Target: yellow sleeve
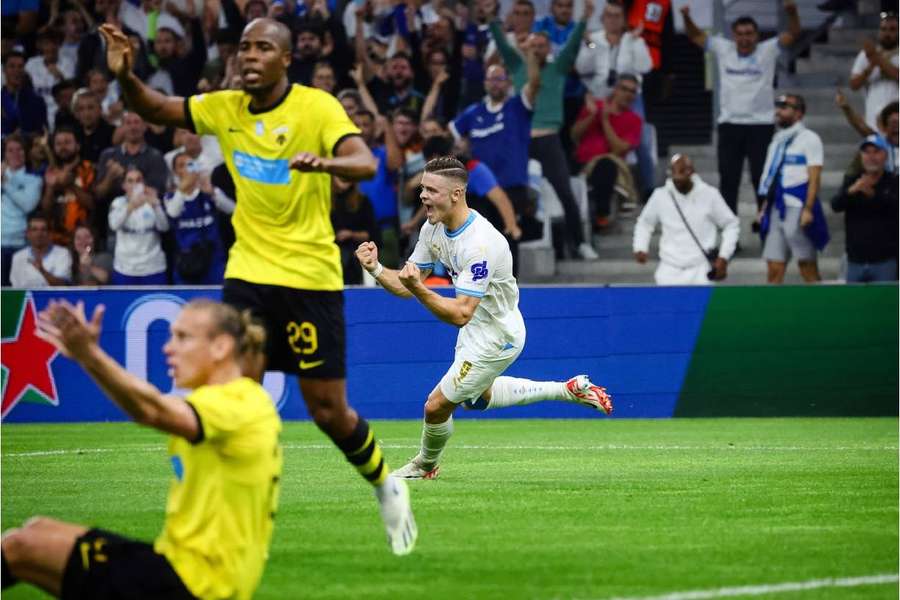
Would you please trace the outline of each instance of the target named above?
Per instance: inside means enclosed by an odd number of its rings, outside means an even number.
[[[319,102],[319,122],[322,123],[321,134],[322,143],[328,157],[333,157],[335,148],[338,142],[348,135],[359,134],[360,130],[354,124],[339,101],[328,93],[322,93]]]
[[[188,118],[189,125],[193,125],[193,131],[199,135],[217,135],[219,127],[230,120],[222,115],[226,105],[227,94],[223,92],[214,92],[195,95],[185,98],[185,112]]]
[[[246,418],[245,412],[229,393],[223,393],[221,386],[199,388],[186,398],[187,402],[193,407],[200,421],[202,434],[198,441],[208,441],[213,442],[225,438],[233,433],[242,426]]]

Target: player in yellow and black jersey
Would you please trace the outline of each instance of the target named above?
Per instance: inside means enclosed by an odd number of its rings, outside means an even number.
[[[2,584],[4,589],[20,581],[31,583],[58,597],[77,600],[230,598],[250,599],[260,581],[269,551],[282,467],[280,440],[281,423],[271,398],[258,382],[241,375],[241,358],[263,352],[265,332],[248,314],[242,316],[233,307],[208,300],[192,300],[174,321],[164,352],[176,386],[192,391],[186,398],[164,394],[149,383],[129,373],[98,346],[103,309],[98,308],[89,322],[82,307],[54,301],[38,316],[38,333],[82,366],[97,383],[133,420],[171,434],[168,449],[173,472],[163,531],[152,545],[102,530],[40,517],[29,520],[23,527],[5,532],[2,539]]]
[[[237,236],[226,266],[223,301],[241,309],[250,309],[265,325],[268,335],[265,362],[244,365],[244,372],[260,381],[265,368],[299,375],[301,391],[310,415],[366,480],[374,485],[392,552],[405,555],[414,549],[417,532],[405,483],[392,477],[368,423],[349,406],[346,398],[345,341],[341,262],[330,219],[331,203],[330,178],[333,174],[353,181],[374,176],[376,161],[337,99],[320,90],[288,83],[287,70],[291,60],[291,35],[287,27],[273,19],[256,19],[244,29],[236,55],[243,89],[220,91],[184,98],[166,96],[146,86],[132,72],[132,49],[123,33],[111,25],[102,26],[110,70],[116,75],[127,105],[149,122],[190,128],[200,134],[216,135],[236,187],[237,205],[232,221]]]

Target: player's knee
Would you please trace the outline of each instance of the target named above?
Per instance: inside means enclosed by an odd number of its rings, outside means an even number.
[[[426,402],[424,411],[425,421],[429,423],[441,423],[452,417],[453,407],[449,406],[447,402],[443,402],[438,398],[430,398]]]

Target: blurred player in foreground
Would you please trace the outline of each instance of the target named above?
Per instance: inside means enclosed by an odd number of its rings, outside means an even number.
[[[375,437],[366,420],[348,404],[346,389],[346,355],[343,284],[340,254],[331,222],[331,175],[353,181],[373,177],[377,163],[341,104],[325,91],[290,83],[286,73],[292,57],[291,31],[274,19],[261,18],[251,21],[243,30],[236,56],[242,89],[224,90],[184,98],[164,95],[148,87],[132,71],[133,58],[130,43],[121,31],[108,24],[99,28],[107,45],[107,61],[130,108],[151,122],[187,128],[198,134],[216,136],[236,188],[237,204],[232,220],[237,240],[229,252],[222,295],[223,301],[241,310],[248,309],[267,327],[267,345],[264,359],[243,365],[244,373],[260,381],[266,369],[297,375],[306,408],[320,430],[327,434],[363,478],[373,486],[391,550],[401,556],[412,551],[418,534],[404,481],[389,477],[390,470]]]
[[[452,156],[432,159],[426,166],[422,177],[420,197],[426,209],[427,222],[423,224],[416,247],[405,266],[399,271],[386,268],[378,262],[378,249],[372,241],[361,244],[357,251],[357,259],[388,292],[401,297],[415,297],[438,318],[460,328],[453,364],[428,397],[425,406],[425,418],[420,451],[408,464],[394,472],[395,476],[411,479],[434,479],[438,474],[440,456],[453,431],[452,414],[460,404],[469,409],[483,410],[530,404],[541,400],[554,400],[584,404],[608,414],[612,411],[611,399],[604,388],[594,385],[586,375],[578,375],[565,382],[540,382],[501,375],[522,352],[526,335],[524,322],[518,307],[519,292],[512,270],[512,259],[507,239],[484,218],[466,205],[467,169]],[[454,298],[443,297],[423,284],[437,261],[441,261],[451,275],[456,293]]]
[[[8,530],[2,537],[2,589],[21,581],[30,583],[57,597],[98,600],[118,598],[176,600],[194,598],[251,598],[260,581],[268,555],[282,469],[282,452],[278,439],[282,425],[271,398],[257,382],[241,375],[240,360],[263,351],[265,331],[232,307],[208,300],[195,300],[186,305],[171,327],[171,336],[163,350],[175,384],[192,392],[185,398],[164,394],[151,384],[127,372],[98,345],[104,307],[98,306],[89,322],[81,304],[53,301],[38,316],[38,334],[82,367],[118,406],[137,422],[170,434],[168,450],[174,474],[169,490],[163,531],[152,545],[105,531],[43,517],[32,518],[21,528]]]

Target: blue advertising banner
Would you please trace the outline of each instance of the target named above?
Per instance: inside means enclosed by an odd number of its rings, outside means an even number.
[[[669,288],[571,288],[522,288],[520,305],[529,332],[524,352],[506,374],[537,380],[565,380],[582,372],[607,387],[615,400],[614,418],[656,418],[672,416],[709,300],[709,289]],[[34,334],[34,317],[53,297],[84,302],[89,315],[100,302],[107,307],[100,345],[134,374],[150,381],[164,392],[184,393],[174,388],[161,351],[171,323],[185,302],[200,295],[220,299],[219,288],[175,289],[162,292],[112,288],[99,290],[3,291],[3,422],[67,422],[125,420],[125,415],[111,403],[83,371]],[[396,298],[379,289],[348,289],[346,293],[348,395],[351,405],[371,419],[421,419],[424,400],[452,363],[457,329],[440,322],[416,301]],[[546,401],[529,406],[483,413],[459,411],[462,418],[595,418],[598,414],[577,405]],[[285,419],[309,419],[295,378],[270,371],[263,382]]]

